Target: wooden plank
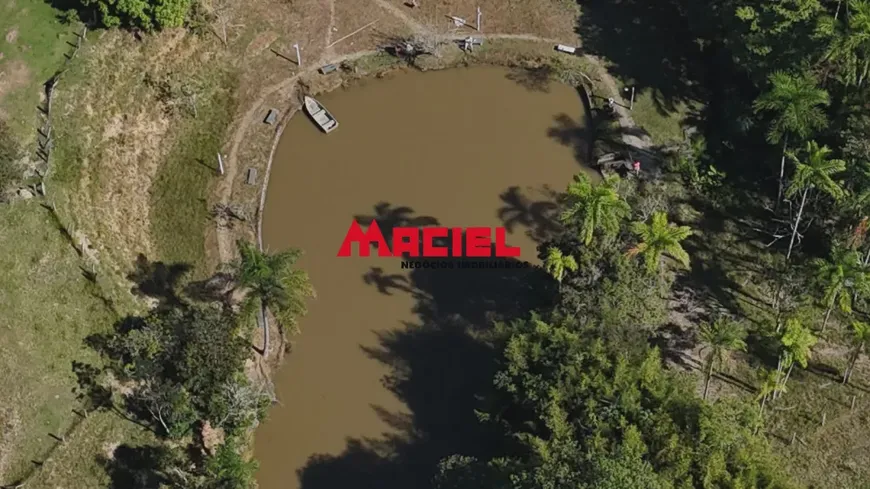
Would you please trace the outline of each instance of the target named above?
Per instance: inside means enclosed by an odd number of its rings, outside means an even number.
[[[274,109],[270,109],[264,121],[265,122],[270,125],[274,124],[277,120],[278,115],[278,111]]]

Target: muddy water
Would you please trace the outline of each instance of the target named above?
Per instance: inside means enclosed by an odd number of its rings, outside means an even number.
[[[275,379],[281,405],[272,408],[267,421],[257,430],[255,453],[260,462],[258,479],[261,489],[423,488],[436,461],[445,454],[480,451],[485,434],[476,433],[474,392],[491,384],[491,372],[485,368],[488,349],[472,338],[471,325],[486,325],[493,311],[507,313],[522,306],[521,301],[540,299],[546,288],[537,269],[403,271],[397,258],[339,258],[335,255],[352,220],[378,219],[384,229],[395,225],[508,226],[508,244],[522,248],[522,260],[536,261],[535,240],[551,231],[554,211],[551,189],[563,189],[575,172],[586,171],[575,156],[582,153],[582,103],[574,89],[556,84],[543,91],[536,80],[500,69],[479,67],[423,74],[409,72],[318,97],[340,122],[340,128],[328,135],[321,134],[303,113],[293,118],[286,129],[273,166],[264,218],[264,242],[271,251],[297,247],[306,251],[300,265],[309,272],[317,293],[293,350]]]

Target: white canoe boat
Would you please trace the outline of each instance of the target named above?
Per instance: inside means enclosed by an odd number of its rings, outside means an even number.
[[[325,109],[326,108],[313,98],[305,95],[304,100],[305,109],[307,113],[324,132],[328,133],[337,128],[338,124],[337,120]]]

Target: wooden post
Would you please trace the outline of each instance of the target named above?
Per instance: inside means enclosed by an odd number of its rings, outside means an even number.
[[[793,432],[790,442],[790,445],[793,445],[795,441],[796,437],[796,432]]]
[[[224,168],[222,159],[222,155],[219,153],[218,152],[217,157],[219,165],[219,169],[220,175],[224,175]]]
[[[298,43],[293,45],[297,55],[297,66],[301,68],[301,59],[300,48],[298,44]]]

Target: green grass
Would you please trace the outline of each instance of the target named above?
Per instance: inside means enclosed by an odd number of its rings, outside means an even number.
[[[16,66],[24,65],[27,69],[22,72],[15,68],[23,77],[9,92],[2,94],[0,105],[8,118],[11,126],[20,137],[28,139],[36,136],[34,130],[38,119],[37,107],[39,103],[42,86],[65,62],[64,54],[72,51],[73,47],[68,42],[74,44],[76,39],[75,33],[80,32],[81,25],[65,25],[58,20],[58,12],[45,0],[17,0],[0,2],[0,50],[3,54],[0,70],[11,70]],[[7,36],[16,38],[11,42],[7,41]]]
[[[110,459],[113,449],[120,444],[135,446],[152,442],[154,438],[151,432],[123,418],[114,412],[95,412],[80,423],[73,432],[68,435],[65,443],[58,446],[29,481],[26,487],[30,489],[54,489],[62,487],[72,487],[84,489],[104,489],[108,487],[128,487],[130,474],[126,474],[126,479],[119,476],[113,481],[107,466],[112,463],[120,467],[134,465],[142,461]]]
[[[159,259],[169,262],[191,263],[199,273],[206,272],[204,235],[210,222],[208,203],[211,185],[217,177],[217,154],[221,148],[235,109],[233,90],[236,78],[228,73],[214,73],[203,91],[207,96],[200,96],[197,108],[197,118],[188,117],[180,130],[180,135],[166,162],[160,168],[152,190],[151,232],[156,246]]]
[[[80,406],[72,390],[78,384],[72,370],[72,361],[98,362],[97,355],[82,342],[87,335],[109,329],[115,317],[99,297],[99,290],[81,273],[79,256],[57,228],[49,212],[33,200],[0,207],[0,248],[7,251],[0,256],[0,303],[4,312],[0,325],[0,387],[4,400],[0,407],[0,484],[9,483],[25,475],[33,467],[31,460],[41,460],[56,442],[49,434],[63,434],[79,419],[71,410]]]
[[[673,111],[669,111],[656,103],[651,91],[646,90],[636,94],[633,107],[631,112],[631,116],[635,123],[649,133],[652,140],[656,145],[662,145],[681,142],[684,137],[684,131],[682,123],[691,108],[684,104],[678,104]],[[630,99],[630,95],[626,95],[626,99]]]

